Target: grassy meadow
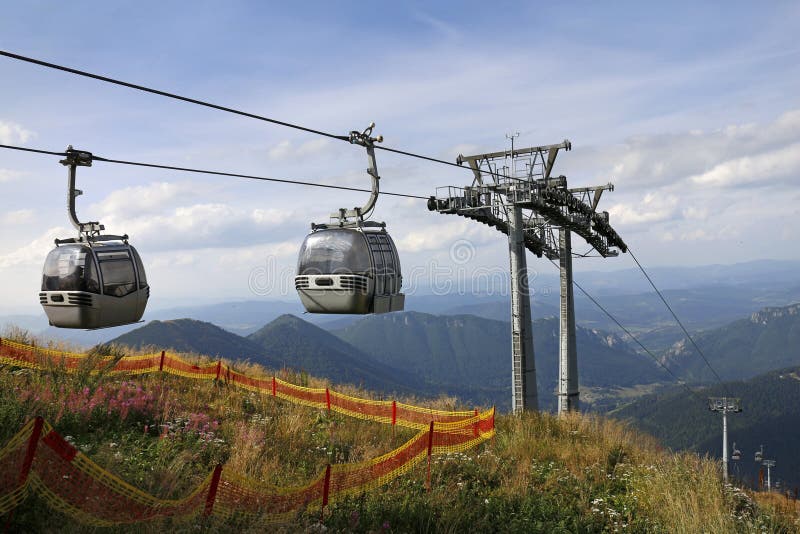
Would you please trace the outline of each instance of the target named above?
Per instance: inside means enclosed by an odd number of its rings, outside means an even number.
[[[337,500],[335,494],[321,521],[319,507],[304,509],[283,523],[266,525],[264,517],[230,524],[213,518],[176,522],[165,520],[112,528],[116,532],[208,531],[425,532],[662,532],[667,533],[800,532],[800,511],[776,496],[758,495],[722,483],[718,462],[692,454],[665,451],[655,440],[619,422],[590,414],[572,414],[561,418],[539,413],[497,417],[497,436],[469,452],[433,457],[431,491],[426,491],[426,463],[374,491]],[[70,375],[57,367],[36,371],[8,366],[0,367],[0,446],[9,440],[27,420],[39,414],[89,458],[134,486],[162,498],[181,498],[202,482],[219,462],[229,470],[274,487],[302,486],[325,470],[325,464],[362,461],[387,453],[415,435],[415,431],[351,418],[216,383],[157,374],[125,377],[89,372],[94,360],[90,357],[81,371]],[[14,512],[9,526],[12,531],[100,531],[48,507],[43,498],[32,496]],[[297,384],[334,389],[355,396],[376,398],[371,394],[346,385],[330,384],[302,373],[280,369],[277,376]],[[432,400],[402,398],[402,402],[444,409],[468,409],[451,397]],[[236,364],[237,370],[266,377],[272,373],[255,365]],[[3,335],[21,342],[35,341],[25,332],[15,331]],[[123,350],[112,346],[95,354],[123,356]],[[201,362],[209,360],[201,355],[181,355]]]

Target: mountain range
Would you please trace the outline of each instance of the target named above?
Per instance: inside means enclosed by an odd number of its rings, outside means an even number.
[[[746,379],[771,370],[800,364],[800,304],[781,307],[769,307],[722,327],[698,333],[693,338],[707,360],[723,380]],[[690,342],[683,339],[662,354],[661,361],[679,376],[692,381],[712,381],[715,376]]]
[[[451,391],[460,386],[480,386],[491,389],[493,403],[506,409],[510,398],[511,352],[509,323],[480,318],[472,315],[438,316],[414,312],[369,316],[348,327],[333,332],[359,349],[388,364],[411,370],[431,383],[446,385]],[[651,361],[635,352],[615,334],[577,327],[576,338],[579,358],[579,377],[582,385],[606,387],[613,385],[622,386],[656,382],[663,379],[663,373]],[[540,405],[544,408],[552,408],[555,401],[554,393],[557,385],[559,320],[555,318],[534,320],[533,329],[535,359]]]
[[[366,386],[376,391],[407,393],[416,393],[418,385],[412,377],[400,374],[399,380],[395,378],[397,371],[371,359],[327,332],[317,327],[290,315],[283,315],[246,338],[222,329],[210,323],[189,319],[150,322],[146,325],[116,338],[108,343],[140,350],[152,347],[224,358],[234,362],[253,362],[275,370],[286,367],[301,371],[310,371],[316,376],[328,378],[341,383],[351,383]]]
[[[209,323],[187,319],[151,322],[110,342],[139,349],[153,346],[242,360],[246,359],[273,368],[290,367],[341,382],[358,383],[379,392],[411,392],[427,396],[456,395],[475,404],[493,404],[506,411],[510,406],[510,380],[511,370],[509,324],[470,316],[438,316],[416,312],[399,313],[364,317],[351,326],[330,332],[290,315],[281,316],[247,337],[238,336]],[[577,332],[581,384],[589,386],[630,386],[663,380],[663,373],[653,363],[634,351],[616,335],[580,328]],[[541,407],[554,408],[557,366],[558,321],[552,318],[534,321],[535,353]]]

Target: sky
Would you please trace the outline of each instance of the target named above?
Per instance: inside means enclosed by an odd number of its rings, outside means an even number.
[[[560,153],[555,172],[568,176],[570,187],[615,183],[600,203],[616,229],[646,266],[725,264],[761,259],[800,260],[800,187],[800,45],[796,44],[800,4],[775,2],[765,6],[742,2],[598,3],[494,2],[489,10],[484,2],[135,2],[28,2],[6,4],[0,23],[0,49],[340,134],[376,123],[385,145],[453,161],[459,155],[507,149],[506,133],[519,132],[516,147],[572,141],[573,150]],[[127,233],[142,255],[153,290],[152,307],[241,299],[296,299],[292,285],[298,249],[312,222],[325,222],[333,210],[365,204],[367,194],[119,166],[99,162],[78,172],[78,216],[102,222],[110,233]],[[71,145],[105,157],[368,188],[365,150],[345,143],[0,57],[0,143],[60,151]],[[4,313],[37,313],[41,265],[55,238],[74,235],[66,214],[66,171],[55,157],[0,150],[0,275]],[[399,248],[407,285],[429,286],[434,274],[508,269],[507,241],[496,231],[461,218],[428,212],[423,200],[381,196],[374,217],[385,222]],[[378,161],[382,190],[428,196],[441,186],[470,184],[470,172],[380,151]],[[575,271],[631,268],[631,257],[576,260]],[[529,256],[530,270],[552,273],[548,262]]]

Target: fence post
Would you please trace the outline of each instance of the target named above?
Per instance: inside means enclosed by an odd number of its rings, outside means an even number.
[[[274,375],[272,378],[272,396],[276,396],[276,378]]]
[[[326,400],[327,413],[330,418],[331,405],[330,394],[329,388],[326,387],[325,391],[326,399]]]
[[[496,434],[495,421],[495,408],[493,405],[490,421],[491,428],[493,432],[492,435],[492,450],[496,449],[495,448],[495,438]]]
[[[397,405],[396,400],[392,400],[391,420],[392,434],[392,438],[394,441],[395,435],[395,429],[397,414]]]
[[[37,446],[40,439],[44,421],[41,416],[37,416],[35,420],[31,435],[29,439],[28,445],[21,469],[18,484],[23,487],[26,484],[32,465]],[[4,532],[8,532],[13,518],[15,509],[10,509],[4,528]]]
[[[474,411],[475,422],[473,424],[473,436],[476,437],[479,435],[478,429],[478,425],[479,419],[478,420],[479,412],[477,408],[475,408]]]
[[[159,368],[159,372],[163,372],[164,363],[165,359],[165,352],[163,349],[161,352]]]
[[[218,463],[213,473],[204,511],[204,516],[208,517],[212,514],[219,483],[221,477],[222,465]]]
[[[331,473],[331,465],[327,464],[324,481],[320,522],[322,522],[324,518],[324,512],[329,500],[329,493]]]
[[[433,419],[430,423],[428,438],[427,461],[428,459],[427,472],[426,487],[428,492],[432,491],[431,490],[431,460],[433,444],[434,420]]]
[[[217,370],[216,375],[216,381],[219,382],[221,374],[221,360],[218,360]]]
[[[19,484],[23,484],[26,483],[31,468],[38,443],[40,439],[43,426],[43,418],[40,416],[36,416],[31,436],[29,439],[28,446],[20,472]]]

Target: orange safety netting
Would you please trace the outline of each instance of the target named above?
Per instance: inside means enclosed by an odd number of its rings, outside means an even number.
[[[32,491],[54,508],[85,524],[96,526],[110,526],[162,518],[188,519],[213,515],[223,519],[246,518],[259,518],[266,521],[286,520],[309,506],[324,506],[344,496],[361,493],[380,486],[407,472],[427,457],[429,464],[432,455],[467,450],[494,435],[494,411],[490,410],[458,423],[430,423],[428,431],[422,431],[400,447],[382,456],[358,463],[328,465],[325,471],[305,486],[289,488],[270,487],[219,466],[211,473],[188,495],[179,499],[162,499],[134,487],[90,460],[39,417],[31,421],[0,450],[0,514],[8,513],[21,504]]]
[[[88,362],[89,355],[51,350],[0,339],[0,363],[36,369],[58,368],[68,372],[75,372],[89,364],[95,372],[102,370],[110,374],[134,375],[161,372],[188,378],[212,380],[217,379],[247,390],[265,393],[311,407],[324,408],[352,417],[420,430],[427,429],[430,421],[441,422],[461,421],[474,415],[474,411],[444,411],[409,405],[394,401],[357,398],[325,388],[311,388],[295,385],[275,377],[263,378],[252,377],[236,371],[221,361],[199,366],[163,351],[159,354],[118,358],[100,357]]]
[[[382,456],[358,463],[328,465],[325,471],[305,486],[290,488],[270,487],[219,466],[187,496],[181,499],[162,499],[137,489],[96,464],[76,449],[40,418],[31,421],[0,450],[0,514],[8,513],[19,505],[30,492],[35,492],[53,507],[85,524],[105,526],[169,517],[178,519],[212,515],[226,519],[256,517],[269,521],[283,521],[309,506],[324,506],[342,497],[376,488],[407,472],[427,458],[429,484],[431,455],[464,451],[494,436],[494,409],[483,412],[450,412],[427,409],[395,402],[355,398],[328,389],[300,387],[276,378],[259,379],[236,372],[220,361],[202,367],[165,353],[88,362],[86,355],[44,349],[0,339],[0,363],[37,369],[60,368],[67,372],[76,372],[89,364],[95,372],[101,369],[114,374],[136,374],[163,372],[196,379],[218,379],[245,389],[256,391],[308,406],[332,410],[354,417],[419,429],[416,435],[398,448]]]

